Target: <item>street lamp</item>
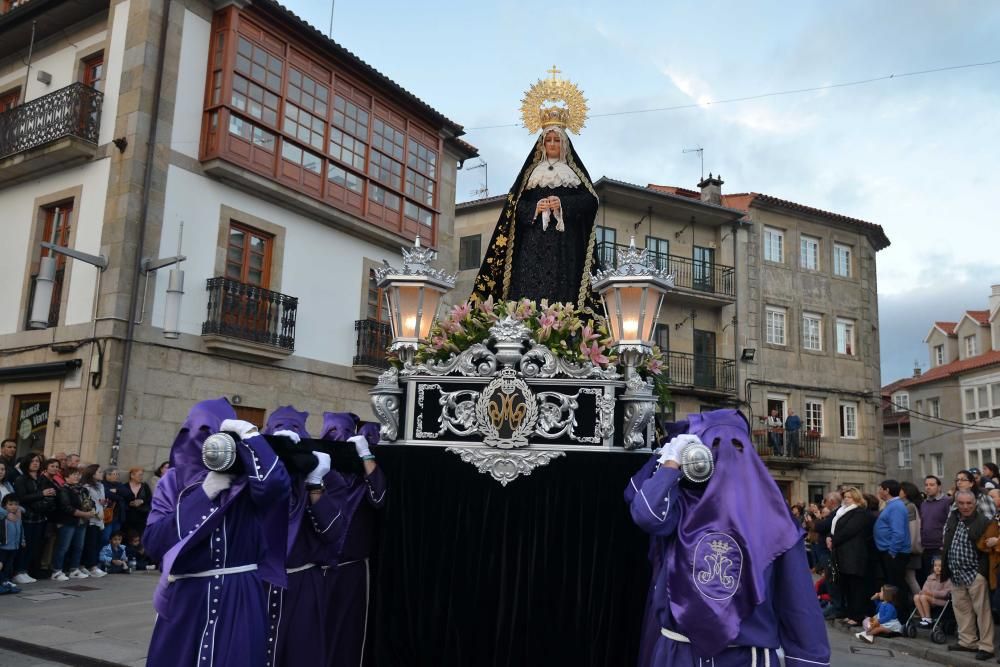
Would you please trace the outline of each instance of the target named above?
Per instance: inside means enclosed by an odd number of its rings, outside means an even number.
[[[411,361],[418,345],[426,339],[443,295],[455,287],[455,277],[429,265],[437,259],[437,252],[421,246],[419,234],[412,248],[403,248],[403,267],[400,271],[387,263],[376,271],[377,284],[385,293],[393,339],[390,350],[397,353],[404,365]]]
[[[653,350],[653,334],[666,293],[674,287],[674,278],[664,270],[648,265],[646,249],[636,249],[633,235],[628,248],[618,251],[617,268],[598,272],[592,279],[592,287],[601,297],[604,304],[614,348],[626,367],[626,378],[631,376],[636,366]]]
[[[53,293],[57,267],[55,253],[62,254],[95,266],[102,272],[108,267],[108,261],[105,256],[88,254],[74,249],[47,242],[41,242],[42,247],[50,250],[50,254],[40,259],[39,270],[35,284],[35,290],[28,327],[32,329],[43,329],[48,328],[50,306]]]

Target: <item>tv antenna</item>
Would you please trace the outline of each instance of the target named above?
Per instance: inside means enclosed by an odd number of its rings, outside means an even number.
[[[701,176],[700,180],[704,180],[704,148],[699,146],[696,148],[683,149],[682,153],[686,154],[691,153],[698,153],[700,158],[701,170]]]
[[[465,168],[467,171],[479,169],[484,169],[484,179],[482,187],[471,191],[471,195],[477,198],[485,198],[489,196],[488,183],[488,163],[479,156],[477,164]]]

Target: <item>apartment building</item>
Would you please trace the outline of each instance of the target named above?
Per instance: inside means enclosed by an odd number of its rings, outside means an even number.
[[[881,226],[762,194],[722,194],[723,179],[709,175],[696,190],[660,185],[637,186],[605,177],[594,183],[600,198],[598,252],[603,263],[613,263],[616,245],[628,244],[631,235],[674,274],[677,286],[662,310],[656,341],[667,353],[673,402],[662,408],[666,418],[738,404],[752,414],[754,443],[789,500],[809,500],[847,482],[872,491],[885,470],[882,463],[876,262],[876,252],[889,244]],[[456,207],[455,250],[460,268],[456,298],[468,295],[501,207],[503,196],[461,203]],[[769,431],[763,419],[774,409],[783,423],[792,410],[803,422],[797,448],[779,428]]]
[[[477,151],[460,139],[463,128],[272,0],[235,2],[111,0],[27,0],[2,5],[0,51],[0,196],[5,242],[0,248],[0,431],[18,439],[19,450],[78,451],[85,460],[151,467],[163,459],[192,401],[227,396],[242,417],[260,424],[273,406],[288,402],[313,413],[309,426],[318,431],[322,410],[349,410],[369,418],[367,390],[378,369],[371,366],[368,350],[384,345],[386,329],[356,330],[356,322],[379,318],[381,309],[371,275],[375,265],[399,259],[399,248],[419,236],[452,264],[456,168]]]
[[[993,285],[984,310],[966,310],[957,321],[935,321],[924,340],[928,351],[929,367],[927,371],[894,385],[893,402],[907,408],[911,432],[910,451],[899,456],[911,462],[909,469],[899,471],[900,477],[917,480],[930,473],[948,481],[960,469],[979,466],[987,462],[1000,462],[1000,314],[1000,285]]]

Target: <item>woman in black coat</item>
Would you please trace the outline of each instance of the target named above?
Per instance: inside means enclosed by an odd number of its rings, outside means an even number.
[[[872,541],[873,521],[867,510],[867,503],[858,489],[851,487],[844,491],[844,505],[836,512],[830,540],[835,577],[839,583],[846,607],[849,626],[857,625],[868,615],[869,599],[868,587],[865,582],[870,560],[869,552]]]
[[[147,519],[151,509],[152,492],[149,486],[143,479],[144,472],[142,468],[134,467],[129,470],[129,482],[120,486],[119,493],[125,509],[124,520],[124,528],[127,535],[137,534],[141,536],[145,530]]]

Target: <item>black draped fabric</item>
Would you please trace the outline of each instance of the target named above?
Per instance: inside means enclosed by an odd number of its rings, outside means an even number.
[[[525,190],[517,202],[515,242],[513,250],[513,268],[507,298],[511,300],[526,298],[537,302],[547,298],[550,302],[577,303],[592,230],[598,202],[584,186],[576,187],[561,186],[554,188],[542,187]],[[543,229],[539,216],[533,216],[538,201],[549,196],[559,197],[566,231],[557,231],[555,219],[550,220],[547,229]]]
[[[505,487],[443,448],[384,445],[376,453],[393,490],[383,511],[379,556],[376,562],[374,627],[376,664],[380,667],[522,667],[566,665],[577,667],[621,667],[635,664],[650,571],[647,560],[648,538],[635,527],[623,499],[624,487],[649,454],[570,452]]]
[[[491,296],[495,302],[525,298],[573,303],[577,308],[594,308],[596,302],[589,283],[589,274],[595,265],[595,227],[598,199],[588,172],[580,160],[567,134],[562,132],[562,139],[566,144],[566,163],[582,182],[579,186],[525,188],[533,169],[544,160],[544,129],[525,161],[508,194],[474,285],[472,298],[484,300]],[[542,230],[541,215],[535,216],[535,207],[540,198],[559,196],[566,230],[562,233],[556,230],[557,220],[550,219],[547,230]]]

